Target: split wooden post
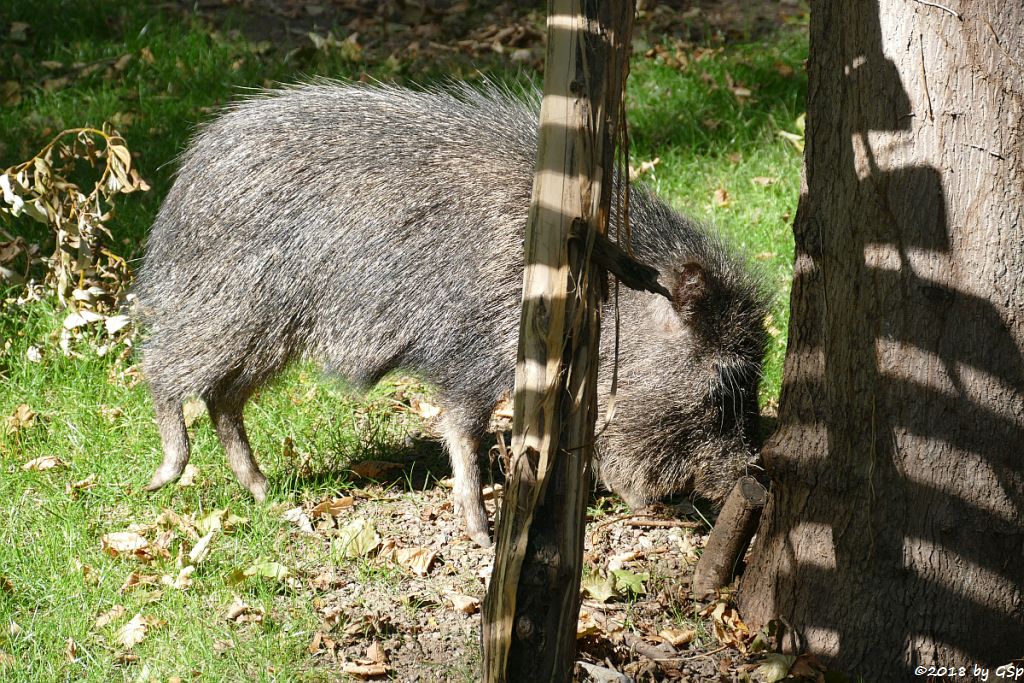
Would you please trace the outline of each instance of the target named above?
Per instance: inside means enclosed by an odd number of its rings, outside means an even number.
[[[586,504],[590,483],[595,418],[601,294],[606,286],[605,270],[591,257],[600,234],[606,231],[612,196],[613,138],[617,133],[634,8],[633,1],[549,0],[547,55],[535,177],[525,244],[523,303],[514,400],[513,455],[497,533],[495,565],[483,612],[483,680],[489,683],[504,681],[570,681],[574,665]]]

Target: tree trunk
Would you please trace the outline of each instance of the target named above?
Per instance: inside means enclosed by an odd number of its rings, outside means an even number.
[[[632,1],[549,0],[548,46],[535,178],[526,233],[523,303],[514,400],[513,455],[498,528],[494,570],[483,610],[483,681],[570,681],[574,666],[585,521],[597,407],[596,388],[600,324],[600,299],[607,286],[603,263],[624,264],[624,257],[604,238],[612,199],[612,170],[633,13]],[[631,274],[638,264],[625,263]]]
[[[819,0],[812,5],[805,181],[795,224],[796,257],[789,342],[777,430],[763,452],[774,483],[740,593],[741,613],[755,625],[782,616],[786,648],[810,650],[835,667],[873,680],[923,680],[929,666],[997,666],[1024,654],[1024,176],[1024,9],[1018,0]]]

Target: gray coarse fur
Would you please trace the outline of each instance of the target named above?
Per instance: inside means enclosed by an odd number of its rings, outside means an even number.
[[[161,432],[165,459],[147,488],[156,489],[180,476],[190,449],[180,406],[191,395],[203,398],[236,477],[261,500],[266,496],[266,481],[255,462],[242,423],[242,408],[251,394],[295,358],[311,358],[356,386],[369,387],[394,369],[414,373],[434,386],[443,411],[442,429],[453,464],[456,502],[475,541],[487,544],[487,521],[481,498],[476,451],[494,405],[513,386],[523,274],[523,238],[532,188],[539,96],[526,104],[500,88],[452,85],[421,92],[386,86],[320,81],[264,93],[236,104],[201,129],[182,158],[178,175],[155,220],[136,292],[147,335],[141,357]],[[641,187],[631,194],[632,249],[637,258],[657,268],[674,299],[623,289],[620,296],[621,338],[616,416],[598,441],[601,482],[635,507],[687,491],[720,503],[749,463],[757,429],[757,390],[765,344],[763,300],[755,282],[717,238],[671,210]],[[601,404],[607,396],[614,334],[606,321],[602,337]]]

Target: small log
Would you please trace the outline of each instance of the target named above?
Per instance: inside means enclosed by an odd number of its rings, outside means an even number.
[[[729,584],[733,579],[738,562],[747,548],[757,528],[763,508],[767,501],[767,491],[761,483],[751,476],[744,476],[738,480],[725,503],[712,530],[707,544],[695,570],[692,587],[694,598],[703,599],[713,595],[719,589]]]

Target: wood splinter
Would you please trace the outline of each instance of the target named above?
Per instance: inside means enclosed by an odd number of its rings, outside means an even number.
[[[711,532],[707,544],[695,570],[692,589],[695,598],[704,599],[714,595],[717,590],[729,584],[740,559],[747,548],[757,528],[764,507],[767,501],[767,492],[764,486],[751,476],[744,476],[738,480],[726,501]]]

